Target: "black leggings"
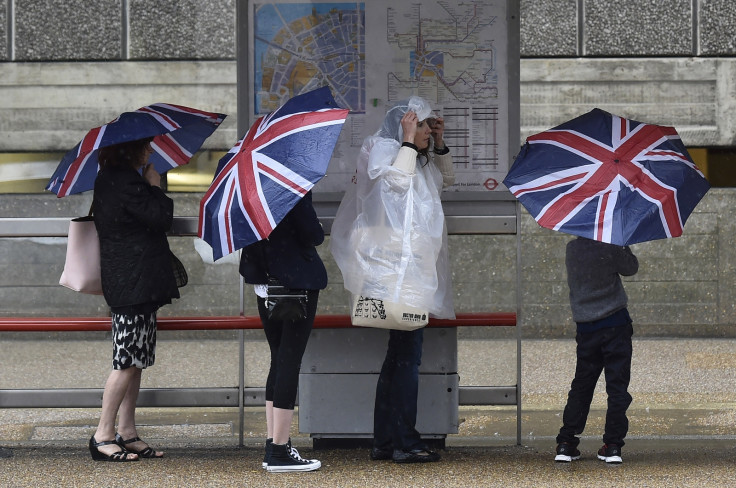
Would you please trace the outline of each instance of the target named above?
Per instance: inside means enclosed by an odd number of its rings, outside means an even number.
[[[294,409],[298,385],[298,381],[302,358],[311,332],[317,308],[319,290],[308,290],[307,307],[307,316],[304,320],[291,323],[286,323],[278,321],[270,321],[267,317],[267,310],[264,299],[259,297],[257,301],[259,313],[271,354],[270,368],[266,384],[266,401],[273,401],[274,408],[289,409]]]

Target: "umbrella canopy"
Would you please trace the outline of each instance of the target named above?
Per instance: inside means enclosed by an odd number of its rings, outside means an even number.
[[[155,152],[148,159],[161,174],[171,169],[187,163],[205,141],[225,119],[225,114],[206,112],[192,108],[170,104],[158,103],[143,107],[133,112],[125,112],[112,121],[89,131],[82,141],[66,154],[55,171],[46,188],[61,197],[93,189],[99,166],[97,156],[99,148],[150,137],[154,138],[151,145]]]
[[[674,128],[642,123],[616,116],[599,109],[594,110],[544,132],[529,137],[503,182],[542,227],[604,242],[622,245],[680,236],[686,220],[710,187],[704,176],[693,162]]]
[[[257,120],[242,139],[220,160],[212,183],[200,203],[199,226],[198,235],[212,246],[214,260],[267,237],[276,226],[295,205],[325,174],[341,130],[349,111],[338,107],[327,86],[293,97],[275,111]]]

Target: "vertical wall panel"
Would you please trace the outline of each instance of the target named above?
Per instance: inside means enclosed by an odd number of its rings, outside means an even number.
[[[119,60],[121,51],[121,0],[14,0],[15,30],[14,34],[15,60],[20,61],[98,60]]]
[[[584,0],[585,55],[590,56],[692,56],[692,15],[691,0],[630,0],[626,2],[605,0]]]
[[[235,0],[129,0],[129,45],[130,59],[235,59]]]
[[[736,3],[732,0],[699,0],[699,33],[700,55],[705,56],[736,55]]]
[[[577,56],[577,0],[522,0],[520,17],[521,57],[566,56]]]

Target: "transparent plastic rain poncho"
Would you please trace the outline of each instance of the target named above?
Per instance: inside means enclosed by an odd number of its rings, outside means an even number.
[[[418,161],[413,175],[392,166],[400,149],[403,136],[400,120],[408,110],[413,110],[422,121],[432,113],[429,104],[419,97],[413,97],[389,110],[381,128],[376,134],[365,139],[357,159],[357,176],[354,184],[350,184],[337,212],[331,231],[330,248],[343,276],[345,288],[353,294],[411,306],[422,309],[439,318],[454,318],[445,222],[440,197],[442,186],[442,175],[436,166],[422,157]]]

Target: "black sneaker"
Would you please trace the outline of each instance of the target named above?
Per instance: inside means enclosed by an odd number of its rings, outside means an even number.
[[[622,463],[621,451],[621,447],[615,444],[604,444],[599,450],[597,454],[598,459],[606,462],[612,464],[618,464]]]
[[[580,459],[581,455],[579,450],[571,444],[566,442],[564,442],[557,445],[556,451],[555,462],[569,462]]]
[[[393,461],[397,463],[416,463],[435,462],[440,460],[440,455],[437,453],[428,449],[420,449],[404,450],[394,449],[392,455]]]
[[[389,448],[384,448],[386,449],[381,448],[373,447],[370,452],[370,459],[375,461],[380,460],[391,460],[393,453],[393,449]]]
[[[265,469],[267,468],[269,458],[271,450],[271,446],[273,442],[273,438],[268,438],[266,441],[264,458],[262,464],[262,468]],[[287,449],[291,451],[297,458],[301,458],[297,450],[292,446],[290,437],[287,442]]]
[[[266,468],[268,472],[286,472],[309,471],[318,470],[321,466],[321,462],[317,460],[308,460],[301,458],[297,450],[288,444],[272,444],[270,456]]]
[[[268,438],[266,441],[264,458],[262,464],[262,468],[265,469],[267,468],[268,462],[270,455],[272,442],[273,440],[272,438]]]

